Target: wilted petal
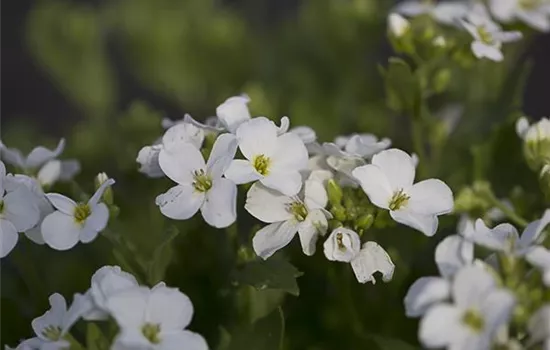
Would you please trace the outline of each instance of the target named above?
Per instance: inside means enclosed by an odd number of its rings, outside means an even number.
[[[392,279],[395,267],[390,257],[384,249],[375,242],[370,241],[363,244],[363,246],[359,253],[355,256],[351,262],[351,265],[358,281],[362,283],[370,282],[375,283],[374,273],[379,271],[382,275],[382,279],[385,283]]]
[[[333,231],[324,243],[324,253],[328,260],[344,262],[351,262],[359,253],[361,249],[361,242],[357,233],[349,229],[341,227],[333,230]]]
[[[404,302],[406,314],[407,317],[420,317],[433,305],[447,300],[450,296],[450,283],[443,278],[437,277],[422,277],[414,282],[409,289],[405,297]]]
[[[295,220],[291,219],[283,222],[275,223],[269,225],[256,232],[252,242],[254,250],[258,256],[265,260],[274,254],[275,252],[284,247],[291,241],[297,232],[299,223]]]
[[[219,178],[212,183],[212,188],[207,191],[204,202],[201,207],[201,213],[206,222],[210,225],[217,228],[224,228],[229,226],[235,222],[237,215],[236,210],[237,186],[232,181],[225,178]]]

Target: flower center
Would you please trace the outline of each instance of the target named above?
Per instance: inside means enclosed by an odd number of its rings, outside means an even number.
[[[155,324],[147,323],[143,325],[141,330],[143,335],[149,342],[153,344],[157,344],[161,341],[159,336],[160,330],[160,324]]]
[[[342,250],[346,250],[346,248],[343,242],[343,234],[341,233],[337,233],[336,236],[336,241],[339,249]]]
[[[481,314],[478,310],[474,309],[469,309],[463,314],[462,321],[463,323],[476,333],[479,333],[483,331],[485,324],[484,320]]]
[[[75,207],[74,214],[75,221],[79,224],[83,224],[87,218],[91,215],[91,209],[89,205],[85,203],[80,203]]]
[[[196,191],[201,192],[207,192],[212,186],[212,178],[208,175],[207,175],[203,169],[198,170],[194,171],[194,180],[193,185]]]
[[[524,10],[534,10],[541,6],[541,0],[520,0],[519,3],[519,7]]]
[[[269,172],[269,166],[271,162],[270,158],[263,155],[263,154],[261,155],[255,156],[254,160],[253,161],[253,166],[258,173],[264,176],[266,176]]]
[[[407,204],[410,198],[409,196],[404,193],[403,189],[398,190],[400,191],[395,192],[389,203],[389,209],[393,211],[398,210]]]
[[[484,43],[484,44],[491,45],[493,42],[493,35],[483,26],[478,26],[477,29],[480,41]]]
[[[60,327],[51,325],[49,326],[48,326],[42,330],[42,335],[49,340],[53,341],[57,341],[61,338],[61,334],[62,332]]]
[[[304,203],[300,202],[297,201],[290,204],[290,206],[289,210],[294,216],[298,221],[303,221],[307,218],[308,212],[307,208]]]

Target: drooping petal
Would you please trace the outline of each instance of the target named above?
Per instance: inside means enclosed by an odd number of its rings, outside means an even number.
[[[230,133],[235,133],[238,127],[243,123],[251,119],[251,116],[247,106],[251,99],[246,95],[242,95],[240,96],[234,96],[227,99],[222,104],[218,106],[216,110],[216,114],[223,125]]]
[[[237,130],[236,134],[241,152],[247,159],[251,160],[258,155],[263,155],[267,157],[271,157],[277,148],[277,128],[273,122],[264,117],[256,117],[240,125]]]
[[[141,149],[138,154],[136,160],[140,165],[139,172],[140,172],[152,178],[156,178],[163,177],[164,173],[161,168],[159,162],[159,156],[161,149],[161,147],[157,145],[151,146],[146,146]]]
[[[185,330],[177,332],[171,333],[163,337],[162,344],[162,350],[181,350],[183,346],[183,348],[187,350],[208,350],[208,346],[204,338],[200,334]]]
[[[307,255],[310,256],[314,254],[316,250],[316,245],[318,238],[320,234],[324,235],[328,228],[328,224],[327,219],[324,213],[320,210],[312,210],[303,222],[301,222],[298,228],[298,232],[303,252]]]
[[[0,258],[3,258],[9,254],[13,249],[17,243],[19,237],[16,229],[14,225],[9,221],[0,218]]]
[[[463,311],[458,308],[449,304],[443,303],[432,307],[426,312],[419,325],[419,339],[423,346],[430,348],[443,348],[453,342],[453,340],[462,335],[461,319]]]
[[[146,314],[146,310],[151,292],[148,287],[136,286],[136,287],[123,290],[110,296],[107,300],[107,307],[110,312],[112,317],[116,320],[121,329],[132,329],[139,330],[143,324]]]
[[[331,261],[350,262],[358,255],[361,249],[361,243],[360,238],[357,233],[349,229],[342,227],[340,227],[333,230],[333,231],[324,243],[323,247],[325,256]]]
[[[487,45],[480,41],[474,41],[471,45],[472,53],[478,58],[487,58],[494,61],[498,62],[503,61],[504,57],[501,50],[494,46]]]
[[[272,165],[271,167],[272,171],[280,171],[284,172],[293,171],[299,171],[307,168],[308,158],[308,152],[302,140],[296,135],[292,133],[287,133],[278,137],[276,147],[271,157]]]
[[[372,164],[380,169],[388,181],[393,192],[403,189],[409,188],[413,183],[415,175],[415,168],[411,156],[401,150],[393,148],[394,149],[385,150],[373,156],[372,160]]]
[[[299,223],[293,219],[281,222],[270,224],[259,230],[255,235],[252,242],[254,250],[258,256],[265,260],[271,256],[280,249],[286,246],[293,238],[297,232]]]
[[[182,330],[188,326],[192,318],[194,310],[190,299],[176,288],[171,288],[164,286],[157,286],[151,292],[147,304],[145,320],[153,324],[159,324],[162,332]]]
[[[425,215],[439,215],[448,213],[452,211],[454,203],[452,191],[445,183],[437,179],[429,179],[417,183],[407,190],[407,193],[410,197],[407,206],[408,209],[417,213]]]
[[[235,155],[237,148],[237,140],[235,136],[231,134],[226,133],[226,134],[219,135],[214,144],[211,152],[206,166],[208,174],[213,178],[218,178],[222,176],[227,169],[231,163]]]
[[[4,206],[2,214],[3,218],[11,222],[18,232],[23,232],[33,227],[37,224],[40,217],[40,211],[33,195],[28,188],[21,186],[15,191],[7,193],[3,198]]]
[[[67,215],[73,215],[76,205],[76,203],[71,199],[63,195],[56,193],[49,193],[45,195],[52,205],[58,210]]]
[[[263,177],[253,168],[252,163],[247,160],[235,159],[229,165],[229,166],[225,172],[225,177],[231,180],[237,184],[243,184],[258,180]]]
[[[446,278],[451,278],[459,270],[464,266],[472,262],[474,249],[473,244],[458,235],[452,235],[447,237],[439,243],[435,251],[435,260],[441,275]]]
[[[67,215],[59,211],[56,211],[45,217],[41,225],[41,229],[44,240],[49,246],[57,250],[67,250],[75,246],[79,242],[81,228],[72,215]]]
[[[453,282],[452,289],[452,295],[455,302],[458,306],[467,307],[477,304],[485,298],[488,292],[489,292],[495,287],[496,283],[490,272],[480,266],[474,265],[469,265],[458,271]]]
[[[82,243],[89,243],[97,237],[97,233],[103,231],[107,225],[109,218],[109,211],[107,206],[103,203],[99,203],[93,210],[90,216],[86,219],[80,239]]]
[[[293,199],[267,187],[257,182],[251,186],[247,194],[245,209],[253,216],[265,223],[274,223],[288,220],[293,216],[289,209],[290,205],[295,201]]]
[[[33,330],[38,337],[42,339],[47,340],[43,335],[43,331],[47,328],[51,326],[62,328],[64,319],[66,315],[67,309],[66,301],[62,295],[58,293],[54,293],[49,297],[50,309],[41,316],[33,319],[31,323]]]
[[[421,232],[427,236],[433,236],[437,232],[438,224],[438,220],[437,216],[433,215],[423,215],[419,214],[406,210],[400,210],[396,211],[390,211],[390,215],[395,221],[413,228]]]
[[[278,191],[288,196],[292,196],[298,194],[302,186],[302,178],[301,174],[297,171],[278,172],[273,171],[259,181],[267,187]]]
[[[212,187],[206,194],[204,202],[201,207],[201,213],[206,222],[210,225],[217,228],[224,228],[229,226],[235,222],[237,215],[236,211],[237,187],[234,182],[225,178],[219,178],[212,183]]]
[[[204,131],[196,126],[189,123],[178,123],[167,130],[162,138],[163,149],[171,153],[179,153],[187,149],[183,146],[190,143],[196,150],[200,149],[204,140]]]
[[[442,277],[422,277],[414,282],[409,289],[405,297],[404,301],[406,316],[409,317],[419,317],[425,314],[426,312],[431,306],[444,301],[450,297],[450,283]]]
[[[484,301],[481,305],[481,311],[487,324],[487,331],[491,333],[495,332],[502,326],[507,324],[509,320],[516,302],[516,299],[512,293],[513,292],[503,289],[496,289],[488,293]]]
[[[477,244],[493,250],[504,251],[510,250],[519,239],[519,236],[516,228],[508,223],[501,224],[491,229],[487,227],[481,219],[476,220],[474,228],[475,232],[471,239]]]
[[[42,146],[37,147],[32,150],[28,155],[26,159],[26,168],[35,168],[40,166],[48,161],[58,157],[63,151],[65,146],[65,139],[60,139],[56,148],[53,150],[48,149]]]
[[[98,204],[107,188],[115,184],[115,180],[111,178],[109,178],[100,185],[99,187],[89,200],[88,204],[92,209],[93,210]]]
[[[383,150],[387,149],[391,144],[391,139],[385,138],[380,140],[375,136],[371,134],[359,134],[351,137],[345,146],[345,150],[347,153],[354,154],[363,158],[369,158]]]
[[[377,206],[384,209],[388,209],[393,193],[392,187],[388,179],[379,167],[369,164],[356,168],[352,173],[355,179],[360,183],[361,187],[372,203]]]
[[[156,197],[155,203],[159,207],[162,214],[172,219],[181,220],[185,220],[191,218],[199,209],[202,205],[205,199],[205,194],[201,192],[196,191],[193,185],[185,185],[181,184],[170,188],[167,192]]]
[[[184,143],[179,146],[178,151],[172,151],[170,152],[165,149],[161,150],[159,157],[159,164],[164,173],[173,181],[179,184],[191,184],[194,180],[194,172],[201,169],[205,170],[206,166],[202,154],[196,147],[189,143]]]
[[[372,282],[374,285],[376,281],[373,273],[378,272],[382,274],[382,279],[385,283],[392,279],[395,267],[388,253],[379,245],[375,242],[370,241],[363,244],[363,246],[359,253],[351,260],[351,265],[359,283]]]

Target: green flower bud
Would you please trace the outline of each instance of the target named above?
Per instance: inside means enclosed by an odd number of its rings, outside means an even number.
[[[343,191],[339,184],[333,179],[329,179],[327,185],[327,189],[329,201],[333,206],[336,206],[341,205],[342,200],[343,196]]]
[[[113,193],[112,189],[109,185],[105,190],[102,196],[102,201],[109,206],[112,206],[114,202]],[[103,172],[98,174],[94,180],[95,188],[96,190],[109,178],[106,173]]]
[[[356,227],[360,229],[366,230],[370,228],[374,222],[374,215],[370,214],[366,214],[359,217],[356,222]]]
[[[331,209],[330,211],[333,215],[335,219],[341,222],[342,222],[346,221],[346,217],[347,217],[345,208],[343,206],[339,205],[334,205]]]

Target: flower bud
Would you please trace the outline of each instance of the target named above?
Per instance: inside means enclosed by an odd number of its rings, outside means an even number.
[[[357,233],[349,229],[341,227],[334,230],[327,239],[324,244],[324,252],[327,259],[334,261],[349,262],[355,258],[361,249],[361,244],[360,239]]]
[[[340,205],[343,197],[343,193],[342,189],[338,183],[333,179],[329,179],[327,183],[327,190],[328,194],[329,202],[334,206]]]
[[[106,204],[110,206],[114,203],[113,194],[112,190],[110,186],[108,186],[105,190],[102,196],[102,201],[106,203]],[[94,181],[95,183],[95,189],[97,190],[103,183],[109,179],[109,178],[105,172],[102,172],[97,175]]]
[[[359,229],[366,230],[370,228],[374,222],[374,216],[371,214],[367,214],[358,218],[356,222],[356,227]]]
[[[524,141],[524,155],[529,166],[535,171],[540,171],[544,165],[550,163],[550,120],[547,118],[543,118],[536,123],[529,125],[528,121],[524,118],[520,118],[516,124],[516,129],[519,135]]]
[[[400,15],[395,13],[391,13],[388,18],[388,30],[390,34],[397,38],[404,36],[410,29],[410,22],[406,19]]]

